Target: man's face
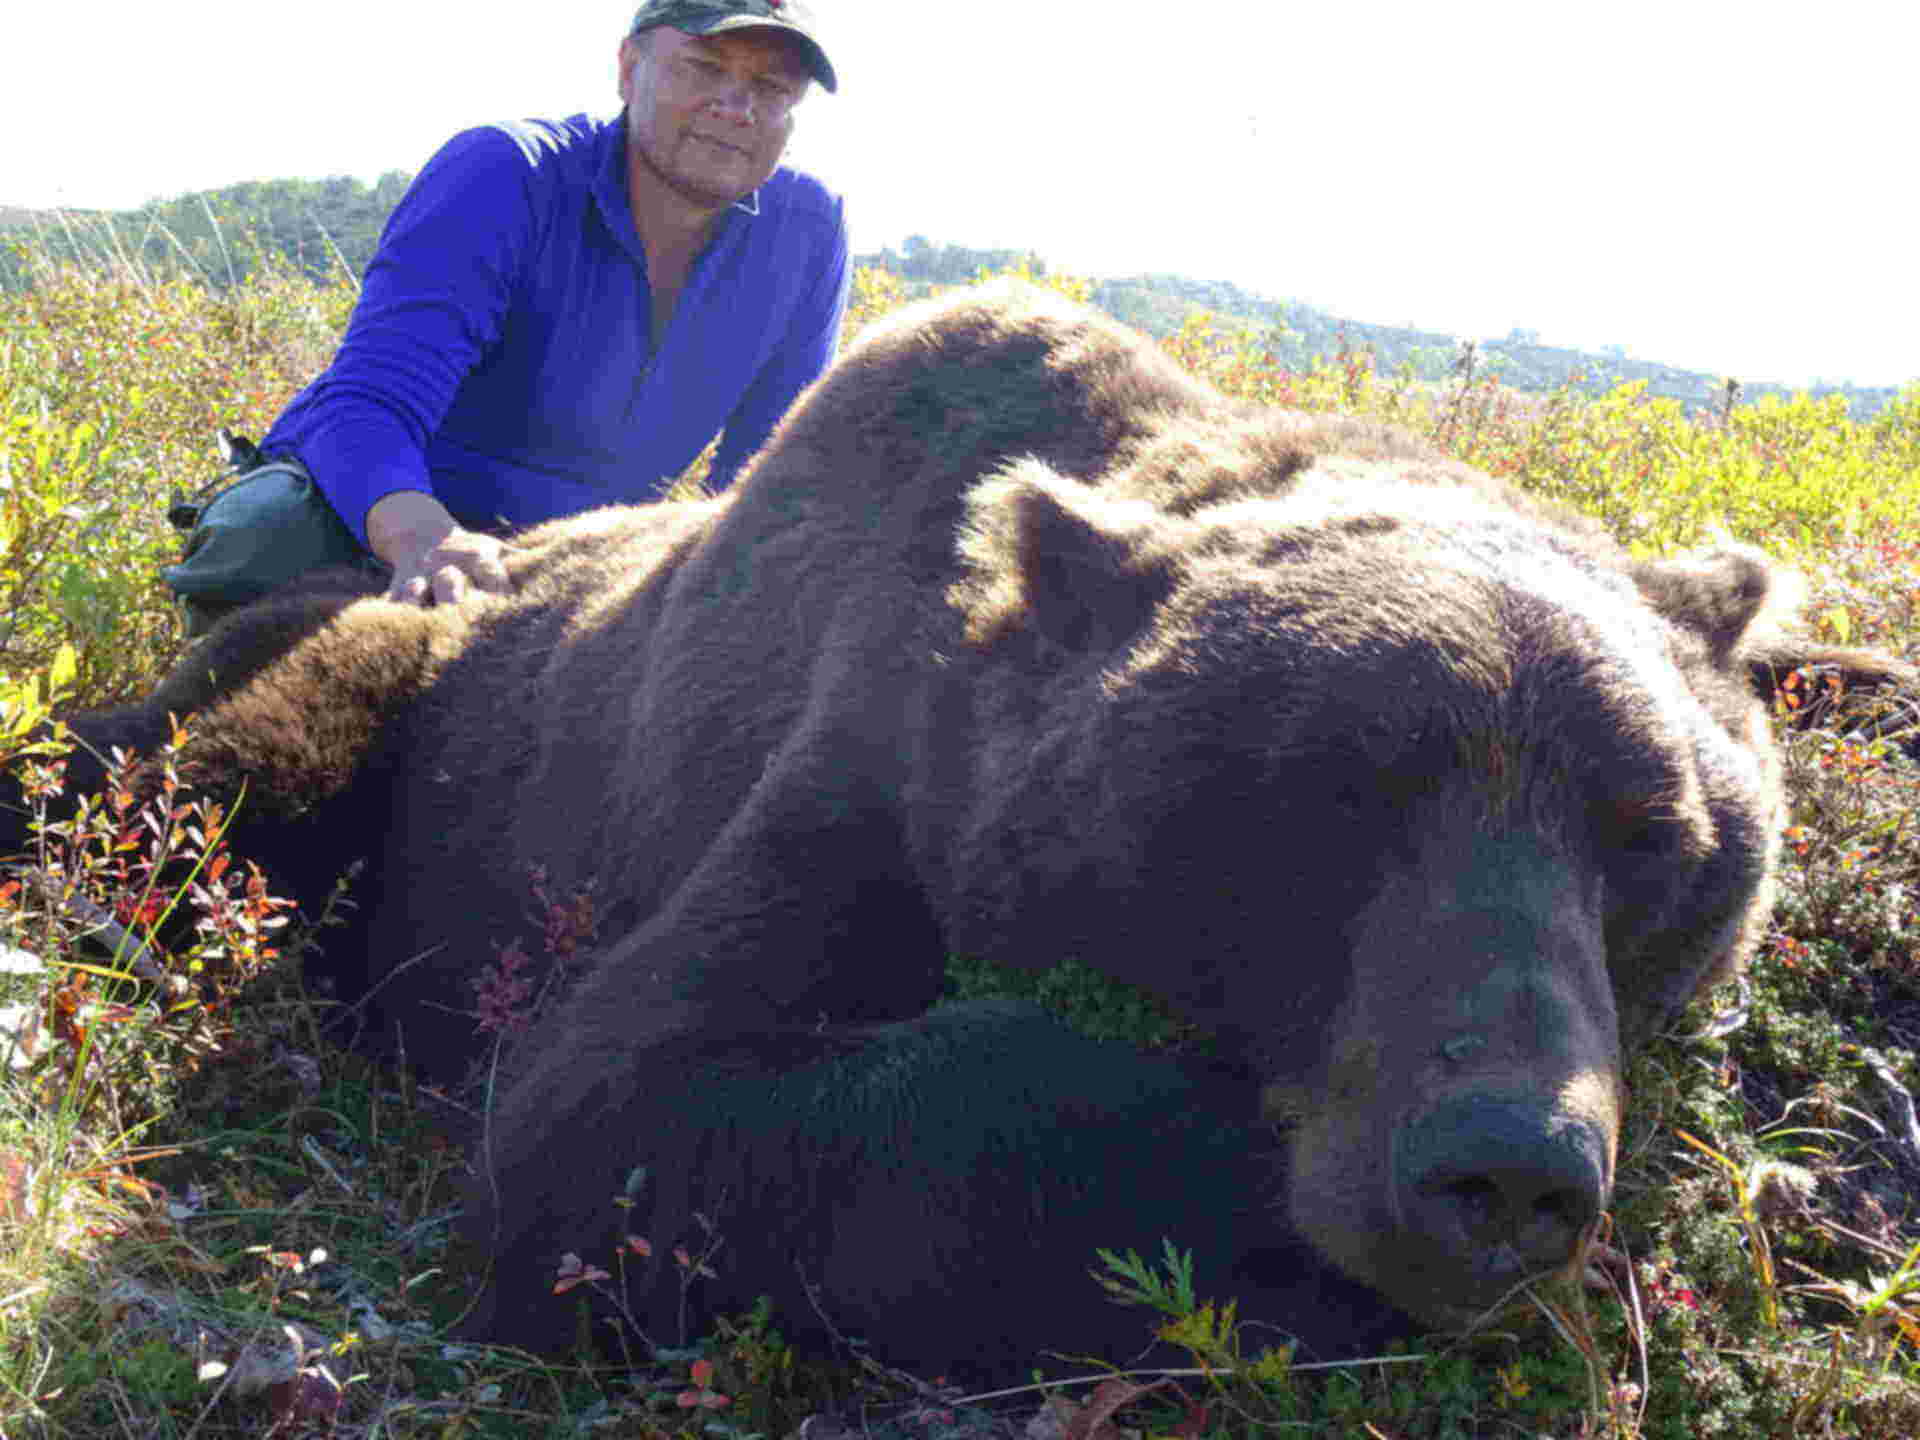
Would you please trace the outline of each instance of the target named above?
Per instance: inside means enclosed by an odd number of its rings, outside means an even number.
[[[797,42],[775,29],[755,28],[702,37],[663,26],[627,39],[621,47],[620,94],[626,106],[629,144],[645,169],[695,203],[721,206],[733,203],[761,185],[777,166],[793,127],[793,108],[805,93],[811,76]]]

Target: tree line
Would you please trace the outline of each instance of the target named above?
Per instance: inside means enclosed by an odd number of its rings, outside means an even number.
[[[1092,301],[1122,321],[1160,338],[1176,333],[1196,311],[1243,335],[1285,367],[1303,370],[1328,357],[1360,357],[1378,373],[1427,384],[1441,384],[1465,372],[1494,374],[1515,390],[1542,392],[1567,387],[1597,395],[1637,381],[1653,396],[1676,399],[1695,412],[1772,394],[1784,397],[1797,388],[1689,370],[1632,357],[1622,346],[1591,352],[1543,344],[1536,332],[1518,327],[1503,337],[1471,337],[1356,321],[1299,302],[1262,295],[1229,283],[1156,272],[1094,281]],[[243,282],[273,255],[317,280],[362,274],[377,245],[382,226],[412,177],[392,170],[369,186],[354,178],[252,181],[117,212],[38,212],[0,207],[0,251],[0,289],[31,283],[30,250],[51,259],[123,263],[163,276],[186,270],[220,289]],[[1045,274],[1047,262],[1027,251],[940,244],[916,233],[900,246],[855,256],[855,263],[892,272],[912,291],[972,282],[979,274],[1024,265]],[[1842,394],[1854,419],[1866,419],[1892,401],[1898,389],[1840,384],[1812,386],[1815,395]]]

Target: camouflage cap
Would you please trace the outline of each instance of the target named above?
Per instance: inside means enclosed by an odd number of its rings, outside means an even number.
[[[837,90],[836,74],[817,36],[817,24],[810,8],[799,0],[646,0],[637,11],[630,32],[634,34],[660,26],[669,26],[691,35],[708,35],[751,27],[775,27],[795,36],[805,53],[812,75],[829,93]]]

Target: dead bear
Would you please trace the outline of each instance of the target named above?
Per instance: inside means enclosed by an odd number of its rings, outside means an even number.
[[[705,1033],[665,1042],[646,1058],[658,1124],[623,1143],[629,1201],[579,1254],[604,1268],[629,1233],[648,1239],[652,1258],[626,1255],[622,1316],[593,1289],[490,1317],[489,1337],[542,1348],[582,1301],[608,1323],[636,1322],[654,1344],[677,1344],[768,1296],[788,1341],[814,1349],[859,1338],[896,1366],[985,1384],[1017,1380],[1053,1348],[1123,1366],[1152,1355],[1153,1311],[1116,1304],[1092,1278],[1098,1248],[1160,1260],[1165,1241],[1191,1252],[1196,1295],[1238,1298],[1243,1314],[1308,1317],[1319,1345],[1336,1353],[1378,1345],[1408,1324],[1290,1238],[1271,1206],[1283,1158],[1256,1114],[1258,1085],[1230,1065],[1140,1055],[1127,1045],[1089,1040],[1030,1004],[979,1001],[939,1008],[919,1021],[861,1028],[802,1026],[737,1035]],[[704,1278],[672,1259],[676,1247],[703,1259]],[[1183,1353],[1162,1349],[1163,1363],[1186,1363]]]
[[[171,709],[193,711],[195,773],[217,787],[247,781],[248,845],[301,886],[365,858],[364,932],[334,946],[349,992],[374,986],[384,1029],[415,1063],[452,1075],[476,1057],[469,980],[528,921],[527,873],[596,906],[601,949],[514,1059],[476,1160],[465,1233],[497,1261],[480,1326],[539,1339],[559,1258],[604,1238],[633,1159],[664,1124],[661,1057],[702,1054],[715,1038],[912,1020],[936,1000],[948,952],[1031,969],[1074,957],[1208,1027],[1261,1100],[1259,1147],[1280,1150],[1274,1228],[1393,1311],[1439,1327],[1472,1322],[1530,1275],[1575,1263],[1612,1187],[1622,1058],[1709,980],[1739,968],[1765,921],[1778,825],[1777,761],[1755,680],[1808,657],[1903,680],[1897,665],[1770,638],[1768,567],[1743,550],[1639,564],[1596,530],[1383,426],[1230,404],[1111,321],[1029,288],[967,291],[876,325],[797,406],[735,492],[716,501],[591,514],[528,534],[510,562],[515,593],[448,613],[319,590],[268,600],[218,629],[147,705],[75,723],[90,741],[153,746]],[[1321,1349],[1313,1300],[1263,1316]]]

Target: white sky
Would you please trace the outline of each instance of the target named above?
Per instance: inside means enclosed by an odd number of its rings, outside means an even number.
[[[1920,84],[1920,7],[1909,0],[1617,0],[1602,6],[1559,0],[1227,0],[1146,8],[1136,0],[815,0],[843,89],[807,100],[790,157],[846,193],[856,250],[872,250],[918,231],[937,243],[1028,248],[1083,275],[1162,269],[1316,304],[1352,318],[1488,337],[1525,325],[1551,344],[1625,346],[1638,357],[1758,379],[1894,384],[1920,377]],[[454,130],[501,117],[612,110],[615,47],[633,8],[616,0],[487,5],[395,0],[286,5],[267,0],[97,0],[25,6],[5,21],[0,104],[0,205],[115,207],[245,179],[413,171]]]

